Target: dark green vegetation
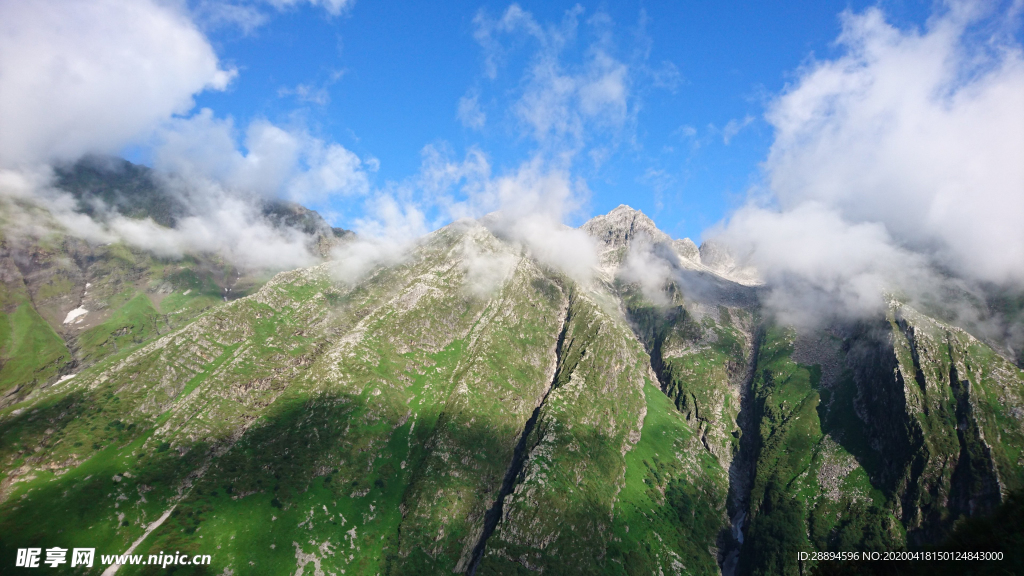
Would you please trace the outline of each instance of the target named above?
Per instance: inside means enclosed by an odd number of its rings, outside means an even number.
[[[119,158],[97,156],[85,158],[72,165],[56,169],[56,187],[70,192],[77,203],[78,211],[94,218],[105,218],[110,209],[127,217],[136,219],[149,218],[161,226],[173,227],[182,218],[190,215],[190,209],[185,200],[177,194],[169,193],[157,175],[145,166],[140,166]]]
[[[942,559],[911,562],[890,562],[870,561],[848,562],[821,562],[810,572],[815,576],[958,576],[962,574],[1004,576],[1024,573],[1024,532],[1020,528],[1024,523],[1024,495],[1019,491],[1010,493],[1001,505],[991,515],[960,519],[951,534],[939,543],[922,547],[919,551],[946,554]],[[1002,554],[1002,561],[990,561],[952,556],[963,552],[989,552]]]
[[[864,551],[946,546],[1019,546],[1020,514],[1019,501],[1006,496],[1024,488],[1024,376],[1018,368],[968,333],[893,302],[886,318],[802,333],[771,321],[757,305],[756,289],[731,282],[676,254],[673,278],[655,295],[615,273],[631,249],[661,237],[643,214],[621,208],[584,227],[601,243],[603,269],[595,280],[582,282],[550,269],[478,223],[458,223],[427,236],[402,262],[376,268],[360,279],[342,278],[332,262],[263,279],[251,274],[224,299],[225,280],[239,275],[209,255],[164,261],[119,244],[98,247],[58,233],[27,244],[5,236],[1,385],[6,401],[0,408],[0,559],[7,570],[21,546],[95,547],[98,554],[124,553],[150,529],[133,552],[211,554],[211,567],[121,567],[119,574],[525,574],[799,574],[798,551]],[[81,326],[62,322],[79,304],[90,310]],[[849,568],[805,565],[805,572]]]

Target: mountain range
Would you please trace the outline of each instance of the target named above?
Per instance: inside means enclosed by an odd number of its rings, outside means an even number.
[[[270,226],[300,234],[318,264],[286,271],[238,267],[216,252],[162,256],[124,242],[100,243],[83,238],[41,205],[14,198],[0,208],[0,551],[7,567],[20,547],[88,547],[105,554],[210,554],[209,566],[173,566],[178,574],[790,574],[927,570],[932,573],[1022,569],[1020,492],[1024,486],[1024,373],[1018,348],[895,293],[876,315],[856,319],[824,317],[816,326],[787,325],[763,301],[771,287],[719,245],[672,239],[642,213],[623,205],[580,226],[598,249],[599,266],[586,278],[552,267],[485,218],[457,221],[423,237],[400,259],[348,277],[331,251],[358,238],[299,205],[264,199],[259,211]],[[77,214],[99,223],[115,215],[173,229],[195,204],[143,166],[96,157],[58,170],[54,179]],[[999,565],[830,563],[800,560],[799,552],[933,550],[953,546],[1007,551]],[[986,304],[1003,315],[1003,332],[1018,330],[1024,301],[1009,294]],[[125,564],[119,574],[167,573],[168,569]],[[643,263],[660,271],[656,283],[638,280]]]

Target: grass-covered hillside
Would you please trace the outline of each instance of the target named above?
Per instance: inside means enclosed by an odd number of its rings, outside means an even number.
[[[0,420],[0,553],[6,574],[19,547],[95,547],[98,554],[210,554],[209,566],[122,566],[118,574],[609,574],[801,574],[796,552],[816,550],[896,550],[932,545],[997,511],[1024,482],[1024,373],[975,337],[894,301],[887,317],[819,330],[800,330],[777,323],[758,304],[759,288],[734,282],[699,263],[699,255],[667,242],[641,213],[622,208],[585,226],[601,248],[602,269],[591,281],[576,280],[542,264],[479,223],[459,222],[426,236],[404,259],[355,278],[342,277],[336,262],[276,274],[270,281],[238,275],[209,258],[159,259],[122,245],[95,246],[58,233],[37,242],[26,262],[15,239],[5,239]],[[675,273],[657,294],[617,272],[638,241],[662,246]],[[65,324],[69,311],[90,310]],[[238,282],[224,299],[225,279]]]

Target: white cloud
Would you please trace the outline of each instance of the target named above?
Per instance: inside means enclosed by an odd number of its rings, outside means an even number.
[[[236,27],[245,35],[250,35],[270,20],[266,5],[274,8],[279,12],[296,8],[303,5],[322,8],[331,16],[339,16],[348,12],[355,3],[355,0],[200,0],[192,5],[191,12],[194,18],[206,31],[228,26]],[[314,90],[314,95],[319,95],[319,90]]]
[[[665,191],[676,185],[677,179],[666,171],[662,169],[658,169],[651,167],[646,170],[643,175],[637,178],[637,182],[645,184],[651,187],[656,192],[660,193]]]
[[[932,19],[924,33],[898,30],[886,22],[881,11],[873,8],[860,15],[846,13],[840,42],[847,52],[839,59],[814,64],[772,105],[767,117],[776,129],[776,138],[766,163],[770,184],[785,209],[811,200],[827,204],[852,222],[880,222],[897,241],[935,254],[960,271],[987,280],[1024,279],[1024,149],[1024,56],[1018,43],[987,45],[968,42],[968,27],[974,23],[961,8]]]
[[[667,283],[673,280],[678,281],[677,275],[671,260],[656,252],[651,238],[634,237],[621,267],[615,273],[627,282],[639,284],[642,292],[648,300],[658,305],[663,306],[670,304],[665,290]]]
[[[899,30],[887,22],[879,9],[844,14],[839,58],[810,63],[770,106],[766,118],[775,129],[775,139],[764,167],[769,189],[774,195],[774,209],[751,203],[734,214],[720,233],[767,274],[791,287],[799,283],[831,298],[831,303],[852,312],[878,305],[883,290],[910,288],[923,278],[932,283],[926,264],[932,261],[972,278],[997,282],[1024,281],[1024,99],[1024,55],[1012,36],[990,35],[979,39],[976,29],[1014,25],[1005,16],[988,14],[973,2],[953,3],[944,13],[932,16],[924,30]],[[790,297],[789,308],[801,305],[800,299]],[[776,299],[789,298],[777,290]]]
[[[521,244],[538,260],[562,271],[575,279],[583,281],[590,279],[598,263],[596,246],[593,239],[582,230],[569,227],[562,223],[571,214],[579,210],[589,192],[581,181],[573,182],[567,173],[557,170],[546,170],[538,160],[523,164],[515,173],[488,182],[483,192],[498,202],[498,209],[483,220],[485,224],[498,236]]]
[[[492,243],[471,232],[464,237],[461,249],[462,253],[460,263],[465,272],[464,288],[472,295],[483,298],[489,297],[502,286],[514,269],[518,258],[503,245]]]
[[[283,97],[292,96],[301,102],[316,104],[320,106],[326,106],[330,101],[330,95],[325,86],[315,86],[311,84],[298,84],[293,88],[283,87],[278,89],[278,96]]]
[[[357,220],[354,227],[356,238],[335,248],[333,252],[333,274],[338,280],[352,284],[356,283],[367,273],[377,266],[394,264],[403,260],[410,249],[429,231],[424,214],[411,202],[402,203],[389,194],[380,194],[367,201],[364,217]]]
[[[687,125],[683,125],[672,134],[678,133],[683,137],[692,139],[696,138],[697,134],[697,130],[693,126]]]
[[[203,0],[193,8],[192,13],[195,20],[206,30],[229,26],[236,26],[244,35],[249,35],[268,21],[269,17],[255,6],[250,4],[239,4],[217,0]]]
[[[775,288],[768,299],[791,321],[804,322],[830,315],[855,316],[878,310],[884,304],[885,293],[928,277],[923,256],[896,246],[884,225],[876,222],[849,223],[832,208],[816,202],[807,202],[787,211],[775,211],[752,205],[745,206],[731,216],[728,226],[719,237],[740,255],[748,257],[764,275],[769,285]]]
[[[187,16],[172,7],[149,0],[40,0],[29,2],[0,2],[0,127],[0,163],[5,165],[73,159],[87,152],[115,152],[128,143],[140,140],[158,123],[172,114],[186,112],[193,107],[192,95],[206,89],[225,89],[235,71],[222,69],[209,42]]]
[[[369,192],[370,186],[366,168],[358,156],[336,143],[326,143],[300,130],[286,130],[265,120],[254,120],[245,132],[244,151],[238,148],[233,122],[229,119],[216,119],[210,109],[203,109],[192,117],[175,119],[162,129],[154,154],[154,165],[160,169],[198,181],[209,179],[237,191],[254,193],[267,197],[283,196],[298,202],[322,200],[332,195],[363,195]]]
[[[214,211],[205,215],[182,219],[175,229],[159,226],[149,219],[139,220],[114,216],[109,223],[109,230],[126,243],[163,257],[179,258],[188,253],[216,253],[239,268],[249,270],[283,270],[315,264],[318,259],[307,249],[308,238],[296,230],[274,228],[238,198],[230,198],[217,205]]]
[[[325,106],[330,103],[331,98],[329,88],[342,79],[345,74],[345,69],[332,71],[325,80],[318,82],[301,83],[292,88],[288,87],[282,87],[278,89],[278,97],[293,97],[300,102],[315,104],[321,106]]]
[[[217,119],[210,109],[185,117],[193,107],[193,94],[206,89],[224,89],[236,72],[222,68],[210,43],[190,18],[194,16],[216,26],[218,18],[254,30],[266,17],[248,4],[202,2],[190,17],[181,3],[149,0],[42,0],[35,2],[0,2],[0,169],[0,196],[16,197],[43,205],[53,216],[19,209],[12,225],[22,233],[40,234],[54,224],[92,242],[124,241],[163,256],[176,257],[192,252],[215,252],[244,268],[286,268],[311,264],[318,259],[308,251],[313,239],[295,230],[278,228],[266,220],[252,194],[265,198],[283,197],[302,202],[321,200],[330,195],[365,195],[371,189],[364,162],[342,146],[315,138],[302,129],[283,128],[260,118],[248,124],[240,141],[231,119]],[[175,229],[162,228],[150,220],[127,219],[109,210],[97,221],[76,212],[74,199],[49,187],[48,163],[73,160],[87,153],[116,153],[130,143],[151,144],[155,167],[175,175],[167,181],[193,209],[194,216],[180,218]],[[352,2],[315,2],[334,15],[343,12]],[[313,90],[298,88],[296,94],[307,99],[323,98]],[[324,86],[341,77],[335,72]]]
[[[370,189],[366,168],[359,156],[336,143],[326,144],[316,139],[309,139],[306,143],[304,164],[292,178],[286,189],[287,196],[295,201],[302,202],[321,200],[333,194],[352,196],[366,195]],[[371,163],[371,169],[377,164]]]
[[[598,261],[593,239],[583,231],[568,227],[562,222],[582,210],[589,193],[582,180],[573,180],[567,171],[549,167],[539,156],[500,176],[492,176],[490,163],[481,151],[472,148],[461,160],[453,159],[451,151],[443,144],[425,146],[419,173],[403,182],[390,184],[367,200],[364,218],[357,220],[354,227],[358,239],[335,250],[337,277],[352,282],[376,266],[400,261],[426,232],[440,224],[463,219],[479,219],[493,234],[510,242],[543,262],[579,280],[589,280]],[[504,254],[489,249],[465,254],[472,272],[469,282],[484,292],[494,287],[487,279],[492,279],[509,264]],[[435,213],[436,219],[428,222],[427,213]],[[484,263],[487,258],[495,258],[496,262]]]
[[[491,176],[491,166],[484,153],[475,147],[470,149],[461,161],[452,159],[452,154],[447,145],[426,145],[421,152],[422,161],[419,173],[409,184],[421,193],[426,201],[439,207],[443,212],[443,217],[455,220],[463,218],[477,218],[484,214],[497,208],[497,200],[488,186]]]
[[[263,217],[260,205],[227,192],[217,184],[175,181],[165,182],[169,193],[178,193],[177,186],[186,186],[188,193],[180,197],[191,205],[195,215],[180,218],[175,228],[165,228],[148,219],[131,219],[97,205],[104,216],[98,220],[75,211],[77,203],[70,194],[50,187],[52,173],[48,170],[0,170],[0,200],[4,205],[5,220],[3,224],[5,234],[38,238],[47,235],[55,228],[93,243],[107,243],[120,241],[162,257],[179,258],[185,254],[215,253],[243,269],[287,269],[314,264],[319,258],[310,252],[311,238],[298,230],[276,227]],[[47,210],[25,208],[29,204],[35,204]],[[7,199],[19,199],[21,203],[10,203]]]

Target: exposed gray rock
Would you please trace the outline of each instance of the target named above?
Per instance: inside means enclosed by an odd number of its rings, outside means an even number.
[[[736,258],[726,246],[711,239],[702,243],[699,249],[700,261],[707,268],[722,277],[747,286],[758,285],[763,283],[757,270],[751,266],[747,266],[737,262]]]
[[[690,238],[685,238],[673,241],[673,247],[679,256],[694,263],[700,264],[702,262],[700,252],[696,244]]]

